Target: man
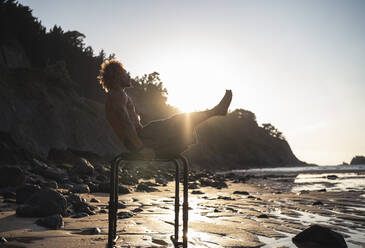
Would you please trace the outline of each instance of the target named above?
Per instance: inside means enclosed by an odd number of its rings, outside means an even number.
[[[195,143],[195,127],[202,122],[214,116],[222,116],[226,115],[232,99],[232,91],[227,89],[225,95],[217,106],[207,111],[179,114],[173,116],[167,119],[154,121],[144,126],[141,125],[138,114],[136,112],[132,99],[126,94],[125,89],[131,86],[131,81],[130,77],[119,60],[112,59],[104,62],[101,67],[100,74],[98,77],[100,83],[108,95],[105,107],[107,119],[113,129],[120,139],[131,152],[137,153],[145,159],[153,159],[155,156],[163,158],[173,157],[181,153],[187,149],[189,145]]]

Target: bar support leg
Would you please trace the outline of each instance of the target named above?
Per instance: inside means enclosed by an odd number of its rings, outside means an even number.
[[[178,160],[174,160],[176,170],[175,168],[175,220],[174,227],[175,229],[174,238],[177,243],[179,239],[179,210],[180,206],[179,191],[179,165]]]
[[[188,177],[189,165],[188,161],[185,157],[181,156],[184,165],[183,166],[183,188],[183,193],[184,197],[183,204],[183,248],[187,248],[188,246],[188,207],[189,209],[188,202]]]

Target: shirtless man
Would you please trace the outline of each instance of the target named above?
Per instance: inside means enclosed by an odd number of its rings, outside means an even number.
[[[232,92],[228,89],[218,105],[211,109],[206,111],[180,114],[178,114],[166,119],[154,121],[144,126],[141,125],[138,114],[137,114],[132,100],[126,93],[124,89],[131,86],[131,79],[121,63],[117,60],[113,59],[105,61],[102,65],[98,79],[107,94],[107,99],[105,107],[106,113],[106,117],[111,126],[120,139],[131,152],[139,153],[139,155],[146,159],[152,159],[156,156],[160,158],[164,158],[176,156],[186,150],[188,146],[196,142],[195,133],[195,127],[202,122],[214,116],[222,116],[226,115],[232,99]]]

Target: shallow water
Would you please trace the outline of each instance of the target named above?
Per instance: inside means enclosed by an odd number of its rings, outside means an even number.
[[[365,188],[365,174],[351,173],[318,173],[316,174],[300,174],[296,177],[294,181],[295,185],[292,189],[293,192],[299,192],[303,190],[307,190],[311,191],[318,190],[325,188],[328,191],[348,191],[352,190],[359,191],[363,191]],[[327,176],[335,176],[338,178],[332,179],[328,179]]]

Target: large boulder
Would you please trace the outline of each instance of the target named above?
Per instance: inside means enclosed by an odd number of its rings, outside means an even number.
[[[299,248],[347,248],[347,245],[342,235],[336,232],[335,232],[328,228],[317,225],[313,225],[296,235],[292,240],[295,245]]]
[[[37,220],[36,223],[38,225],[52,229],[59,229],[63,227],[64,226],[64,222],[62,216],[58,214],[54,215],[45,217],[42,218]]]
[[[45,163],[37,159],[33,158],[32,160],[33,170],[38,174],[48,179],[51,179],[56,181],[59,183],[63,182],[67,177],[67,174],[61,169],[57,168],[53,168],[49,166]]]
[[[0,188],[3,187],[11,187],[20,185],[24,183],[25,181],[25,176],[23,172],[20,168],[11,166],[2,166],[4,167],[0,167]]]
[[[32,184],[26,184],[17,188],[16,193],[16,202],[19,204],[23,204],[34,194],[40,191],[41,190],[40,186]]]
[[[16,210],[16,214],[20,216],[29,217],[43,217],[52,215],[57,214],[65,215],[67,207],[67,200],[63,195],[56,191],[52,189],[43,189],[32,195],[29,199],[27,199],[24,205],[19,206]]]
[[[70,194],[67,198],[68,202],[70,206],[74,211],[76,213],[85,213],[89,215],[96,214],[92,211],[96,209],[95,208],[94,206],[88,204],[86,200],[87,199],[82,198],[79,196],[74,194]]]
[[[48,159],[58,162],[63,163],[67,163],[71,165],[72,167],[70,170],[72,174],[85,175],[93,175],[94,171],[94,167],[87,159],[83,158],[82,158],[74,154],[69,150],[51,149],[48,154]]]

